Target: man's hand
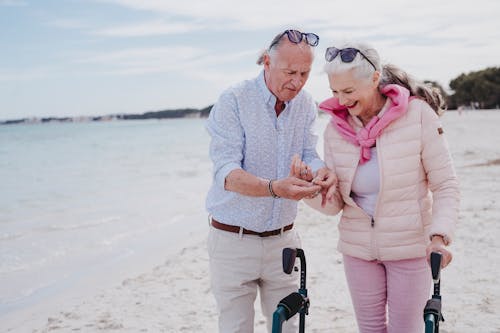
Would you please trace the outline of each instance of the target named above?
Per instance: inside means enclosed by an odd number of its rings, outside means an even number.
[[[313,184],[321,186],[320,191],[314,193],[306,198],[314,198],[317,194],[322,193],[322,208],[326,205],[327,200],[331,200],[335,192],[337,184],[337,178],[334,172],[328,168],[324,167],[318,170],[314,178],[312,174],[311,168],[301,160],[298,154],[295,154],[292,159],[290,170],[290,176],[311,182]]]
[[[313,184],[307,181],[293,176],[290,176],[285,178],[279,179],[272,182],[273,192],[280,197],[295,200],[299,200],[317,195],[321,190],[321,186]]]
[[[298,154],[294,154],[292,158],[290,169],[290,176],[302,179],[310,182],[313,178],[312,172],[310,167],[305,163],[303,162]]]

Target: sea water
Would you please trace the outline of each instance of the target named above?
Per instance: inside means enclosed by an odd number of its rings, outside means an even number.
[[[211,165],[208,155],[209,136],[204,127],[205,119],[172,119],[165,120],[93,122],[85,123],[60,123],[0,126],[0,318],[10,312],[44,302],[62,294],[69,294],[89,281],[104,285],[106,280],[128,277],[148,265],[162,264],[169,252],[179,248],[193,233],[202,232],[208,227],[204,204],[205,196],[211,181]]]

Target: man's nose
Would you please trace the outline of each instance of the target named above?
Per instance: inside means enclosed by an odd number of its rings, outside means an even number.
[[[293,76],[291,82],[294,87],[299,87],[301,86],[303,82],[303,78],[299,75],[295,75],[297,76]]]

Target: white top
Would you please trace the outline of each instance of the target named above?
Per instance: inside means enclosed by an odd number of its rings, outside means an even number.
[[[356,204],[360,207],[369,215],[373,217],[380,187],[380,183],[379,168],[376,147],[370,148],[372,158],[363,164],[358,165],[352,184],[352,197]]]

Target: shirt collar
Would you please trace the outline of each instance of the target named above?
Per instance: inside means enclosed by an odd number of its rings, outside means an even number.
[[[265,103],[274,109],[277,99],[273,94],[268,88],[265,81],[264,70],[262,70],[259,75],[257,80],[259,88],[264,98]],[[286,101],[285,104],[285,109],[287,107],[290,101]]]

